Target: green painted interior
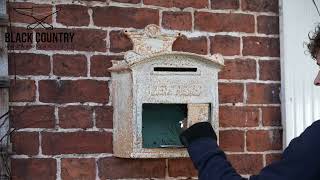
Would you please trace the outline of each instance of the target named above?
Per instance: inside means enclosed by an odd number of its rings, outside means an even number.
[[[179,139],[179,135],[182,130],[179,121],[180,121],[187,117],[187,104],[143,104],[142,121],[142,128],[143,148],[154,148],[176,146],[182,146]]]

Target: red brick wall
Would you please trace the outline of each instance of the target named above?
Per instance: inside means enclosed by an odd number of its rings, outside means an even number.
[[[280,84],[278,0],[152,0],[74,1],[69,0],[56,2],[35,0],[27,0],[27,2],[10,3],[9,7],[27,7],[39,3],[49,5],[44,11],[62,10],[45,21],[55,26],[53,32],[75,32],[74,42],[65,47],[60,44],[53,46],[46,46],[42,43],[27,43],[10,51],[9,58],[9,71],[12,79],[11,83],[10,96],[12,114],[11,121],[12,128],[17,128],[11,138],[13,144],[12,169],[13,179],[51,180],[56,179],[107,179],[196,177],[197,173],[194,169],[189,159],[143,159],[131,160],[112,157],[112,101],[109,97],[110,74],[107,70],[111,65],[111,60],[121,60],[125,51],[132,49],[131,41],[120,32],[124,29],[142,29],[149,24],[156,24],[168,31],[181,31],[189,36],[178,39],[174,44],[173,50],[205,54],[222,53],[225,58],[225,67],[219,75],[220,129],[220,144],[239,173],[246,175],[257,173],[262,167],[278,158],[281,152],[282,140],[279,92]],[[16,32],[27,31],[26,26],[34,20],[18,14],[11,9],[12,30]],[[35,28],[34,32],[44,31]]]

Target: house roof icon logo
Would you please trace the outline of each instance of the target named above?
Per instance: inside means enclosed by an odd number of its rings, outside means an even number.
[[[23,8],[13,8],[14,11],[21,15],[31,17],[33,20],[34,21],[29,24],[28,23],[27,29],[29,29],[31,30],[36,28],[40,26],[44,28],[45,29],[52,30],[53,28],[54,27],[50,24],[46,22],[46,19],[59,12],[59,10],[54,11],[54,12],[50,10],[46,11],[43,11],[43,9],[47,9],[49,7],[45,6],[31,6],[33,7]]]

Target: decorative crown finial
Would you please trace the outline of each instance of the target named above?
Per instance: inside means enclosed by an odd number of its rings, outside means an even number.
[[[116,72],[122,71],[129,70],[132,65],[137,64],[153,57],[174,54],[178,56],[182,56],[182,55],[195,57],[204,59],[206,61],[215,63],[217,65],[223,66],[223,59],[221,55],[215,54],[211,56],[205,55],[197,55],[192,53],[182,52],[173,52],[172,47],[175,40],[181,35],[180,33],[174,34],[166,34],[162,32],[159,26],[151,24],[145,27],[144,31],[123,31],[131,40],[133,44],[133,50],[126,52],[123,61],[113,61],[113,66],[108,70]]]
[[[172,50],[172,45],[178,36],[176,35],[163,35],[159,26],[152,24],[145,27],[144,32],[135,32],[125,31],[125,33],[132,41],[134,46],[133,48],[133,52],[140,55],[149,55],[162,52],[171,52]]]

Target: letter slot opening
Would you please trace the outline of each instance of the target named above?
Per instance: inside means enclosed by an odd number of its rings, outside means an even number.
[[[197,68],[187,67],[154,67],[154,71],[157,72],[197,72]]]

